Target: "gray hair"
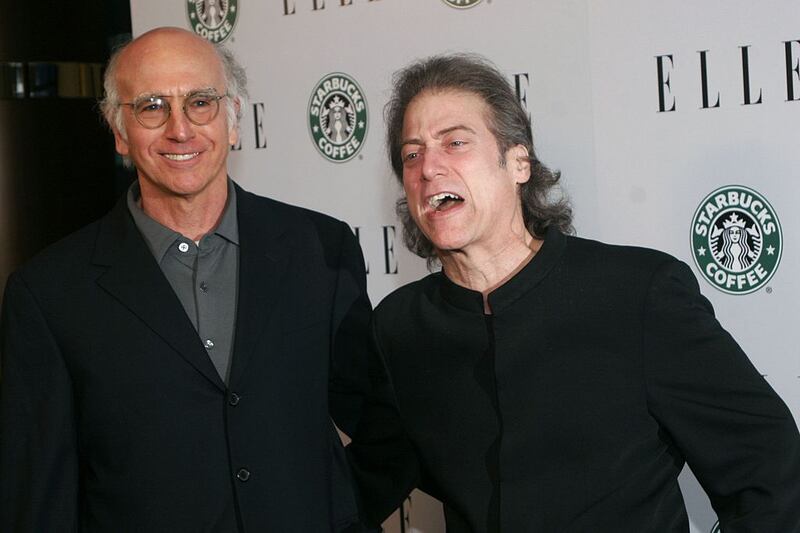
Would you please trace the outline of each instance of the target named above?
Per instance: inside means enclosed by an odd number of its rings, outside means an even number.
[[[237,60],[232,52],[224,46],[217,44],[212,44],[223,68],[228,97],[225,101],[228,125],[230,129],[237,127],[242,116],[249,96],[247,89],[247,77],[245,69]],[[104,118],[110,127],[119,131],[124,138],[126,134],[119,104],[119,95],[116,77],[120,56],[132,41],[128,41],[113,51],[104,73],[104,88],[105,96],[100,103],[100,110]]]
[[[519,187],[523,218],[526,228],[535,237],[543,237],[549,227],[553,226],[565,233],[572,233],[572,211],[568,200],[557,187],[561,172],[550,170],[536,157],[530,121],[513,90],[503,74],[485,58],[471,54],[451,54],[434,56],[416,61],[393,75],[393,93],[385,108],[385,116],[387,127],[387,147],[395,177],[403,183],[402,134],[405,111],[412,100],[422,92],[461,91],[479,96],[488,107],[487,126],[495,138],[500,154],[500,166],[506,165],[505,154],[512,146],[521,145],[527,149],[531,172],[531,178]],[[396,212],[403,226],[403,239],[409,250],[426,259],[430,267],[436,260],[434,246],[417,226],[410,214],[405,195],[396,202]]]

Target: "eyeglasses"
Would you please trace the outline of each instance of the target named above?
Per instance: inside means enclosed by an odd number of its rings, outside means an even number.
[[[117,105],[130,106],[137,121],[144,127],[150,129],[155,129],[166,123],[171,113],[171,106],[166,95],[145,95],[130,103],[121,102]],[[196,125],[206,125],[217,117],[219,110],[219,100],[230,95],[219,95],[211,91],[198,91],[178,96],[183,98],[182,111],[190,122]]]

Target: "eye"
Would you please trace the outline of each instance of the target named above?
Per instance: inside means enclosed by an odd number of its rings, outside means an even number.
[[[406,155],[403,159],[403,164],[407,166],[414,164],[419,160],[420,154],[419,154],[415,152],[414,153],[410,153]]]
[[[194,95],[189,98],[187,104],[190,107],[201,109],[212,105],[214,100],[213,96],[207,95]]]
[[[164,102],[159,98],[149,98],[141,102],[136,105],[136,111],[139,113],[156,113],[161,112],[164,108]]]
[[[450,141],[449,146],[454,147],[459,147],[463,146],[467,144],[466,141],[460,140],[452,140],[454,141]]]
[[[419,152],[413,151],[409,151],[402,156],[402,159],[404,163],[410,163],[414,161],[419,158]]]

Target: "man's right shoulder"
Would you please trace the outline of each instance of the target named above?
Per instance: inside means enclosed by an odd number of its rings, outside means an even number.
[[[417,308],[424,301],[430,302],[434,292],[437,290],[441,282],[441,272],[434,272],[420,279],[404,285],[396,289],[383,298],[376,307],[374,312],[377,317],[385,316],[390,322],[392,317],[403,316],[413,308]]]

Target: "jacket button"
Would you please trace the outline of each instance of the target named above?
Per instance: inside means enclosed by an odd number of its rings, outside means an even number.
[[[240,469],[239,469],[236,475],[237,479],[243,482],[244,482],[248,481],[250,477],[250,473],[247,469],[243,468],[242,468]]]
[[[238,404],[240,400],[240,396],[234,392],[231,392],[229,396],[229,405],[234,406],[238,405]]]

